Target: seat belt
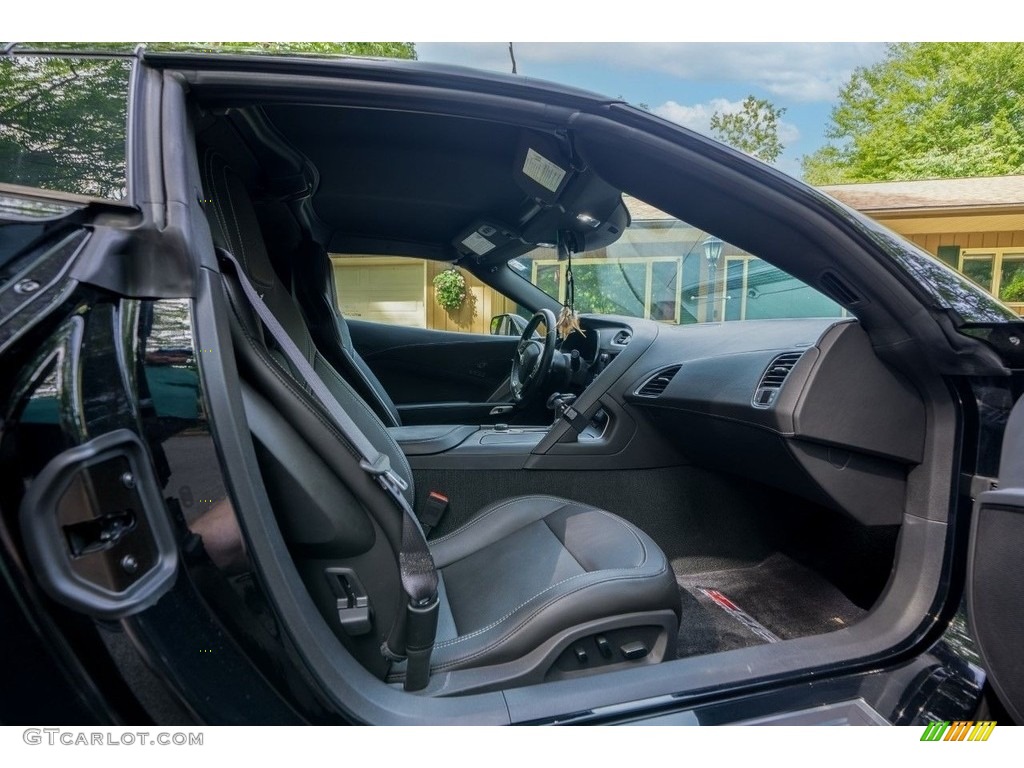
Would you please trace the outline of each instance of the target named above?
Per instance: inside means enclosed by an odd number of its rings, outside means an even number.
[[[408,501],[402,493],[409,485],[391,468],[388,455],[377,450],[350,417],[340,406],[309,362],[259,295],[235,257],[225,249],[217,246],[216,254],[233,266],[241,286],[251,305],[288,361],[305,380],[313,394],[336,423],[351,452],[359,461],[360,467],[382,487],[402,513],[402,527],[399,557],[400,578],[402,587],[409,599],[406,606],[403,638],[389,636],[382,649],[389,657],[408,659],[404,687],[408,691],[422,690],[429,680],[429,664],[435,638],[439,608],[437,571],[422,530]]]

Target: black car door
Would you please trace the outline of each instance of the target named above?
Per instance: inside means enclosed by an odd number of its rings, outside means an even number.
[[[401,327],[355,320],[348,320],[354,344],[397,405],[404,423],[439,423],[448,419],[481,423],[507,420],[510,400],[507,383],[512,356],[519,337],[448,332],[430,329]]]
[[[972,524],[967,584],[967,599],[973,634],[977,640],[989,679],[999,699],[1017,723],[1024,723],[1024,623],[1024,398],[1017,401],[1011,412],[1003,439],[998,480],[991,489],[978,494],[975,500]]]
[[[518,336],[502,335],[491,316],[517,311],[517,304],[466,271],[453,269],[445,262],[409,256],[370,257],[362,255],[331,254],[331,269],[336,307],[343,313],[354,347],[396,405],[403,424],[492,423],[514,419],[507,379]],[[457,302],[444,302],[436,284],[438,278],[453,276],[461,287]]]

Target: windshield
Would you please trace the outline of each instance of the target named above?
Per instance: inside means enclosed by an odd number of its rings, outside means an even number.
[[[675,324],[799,317],[844,317],[845,310],[826,296],[760,258],[632,198],[625,197],[633,222],[616,242],[604,248],[572,256],[576,308],[578,312],[623,315]],[[510,262],[511,269],[560,302],[564,300],[568,261],[558,259],[554,248],[539,248]]]
[[[960,267],[963,271],[957,271],[917,246],[874,222],[862,218],[868,225],[870,236],[878,242],[905,271],[913,275],[929,295],[932,305],[955,312],[961,324],[1019,322],[1021,318],[1009,307],[1002,303],[985,289],[993,290],[1006,300],[1014,300],[1022,294],[1015,293],[1019,284],[1017,274],[1022,260],[1015,258],[1000,260],[1002,269],[993,276],[991,256],[987,259],[960,254]],[[1017,303],[1018,309],[1024,309],[1024,303]],[[1024,273],[1019,280],[1024,282]]]

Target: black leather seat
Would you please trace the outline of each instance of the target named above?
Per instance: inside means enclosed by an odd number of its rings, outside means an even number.
[[[591,506],[551,496],[525,496],[492,503],[457,531],[429,543],[439,575],[440,613],[431,667],[433,691],[478,690],[587,672],[597,668],[656,662],[673,655],[680,608],[675,578],[664,555],[648,536],[620,518]],[[294,561],[321,612],[344,645],[371,671],[390,681],[403,679],[404,664],[382,656],[381,645],[403,605],[397,560],[401,521],[395,508],[379,504],[380,491],[358,467],[337,428],[266,336],[230,269],[225,269],[223,282],[232,312],[232,337],[241,375],[243,399],[263,478]],[[404,492],[411,504],[414,498],[413,476],[405,457],[379,418],[315,347],[299,307],[272,270],[246,187],[223,160],[211,152],[204,155],[201,168],[211,203],[208,213],[215,241],[235,255],[259,293],[342,407],[409,485]],[[351,591],[364,593],[371,607],[370,621],[346,621],[338,600]]]

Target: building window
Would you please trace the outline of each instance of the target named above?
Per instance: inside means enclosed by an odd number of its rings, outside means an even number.
[[[962,273],[983,288],[1018,311],[1024,310],[1024,249],[1018,248],[965,249],[961,251],[958,268]]]
[[[577,311],[584,312],[618,314],[679,324],[685,321],[681,318],[682,304],[682,257],[647,257],[613,260],[603,257],[573,257],[573,265]],[[553,259],[532,259],[532,282],[553,297],[564,297],[564,282],[566,278],[567,262]]]

